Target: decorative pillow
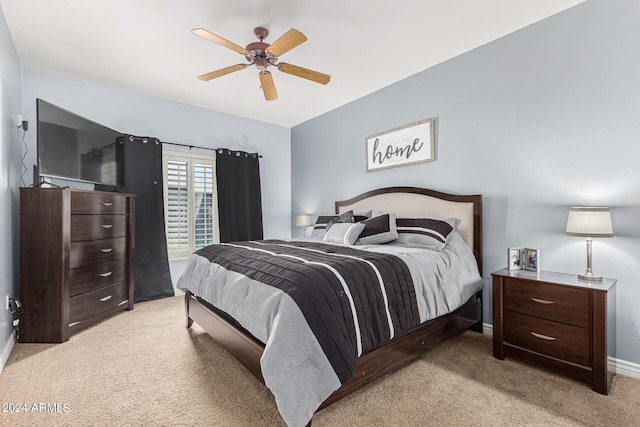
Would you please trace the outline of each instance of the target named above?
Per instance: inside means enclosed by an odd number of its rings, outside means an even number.
[[[459,225],[461,220],[456,218],[451,218],[440,220],[425,218],[398,218],[396,221],[398,234],[398,238],[395,243],[399,243],[414,246],[426,247],[441,250],[445,247],[447,243]]]
[[[372,210],[368,210],[370,211],[354,213],[354,222],[358,222],[363,221],[367,219],[371,218],[372,214]]]
[[[370,244],[381,244],[393,241],[398,238],[398,233],[396,227],[396,213],[388,213],[365,220],[361,222],[365,227],[357,241],[357,244],[361,245]]]
[[[349,211],[339,215],[319,215],[313,228],[311,235],[316,236],[323,237],[325,234],[334,223],[354,223],[353,211]]]
[[[357,241],[358,237],[365,227],[364,223],[334,223],[324,236],[324,241],[329,242],[341,243],[348,245],[352,245]]]
[[[328,222],[326,226],[326,231],[327,231],[331,228],[333,224],[340,223],[355,223],[354,218],[353,211],[351,210],[339,215],[338,215],[333,219]]]

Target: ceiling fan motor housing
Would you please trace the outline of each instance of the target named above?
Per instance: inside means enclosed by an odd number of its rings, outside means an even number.
[[[246,51],[245,58],[256,65],[258,69],[266,69],[267,66],[272,65],[276,65],[277,58],[270,54],[265,51],[271,45],[263,42],[253,42],[246,46]]]

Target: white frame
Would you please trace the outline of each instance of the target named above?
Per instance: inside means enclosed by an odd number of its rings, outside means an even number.
[[[522,260],[524,252],[524,248],[520,247],[514,248],[508,248],[507,262],[509,270],[520,270],[524,269]],[[519,263],[515,264],[513,259],[517,257],[518,262]]]
[[[523,270],[527,271],[540,272],[540,250],[535,248],[517,247],[511,247],[513,248],[508,248],[507,259],[508,270]],[[532,253],[535,255],[535,265],[529,265],[528,259]],[[520,265],[514,265],[513,260],[516,255],[517,255],[520,261]]]
[[[365,139],[366,163],[366,170],[369,172],[428,162],[435,160],[434,118],[430,118],[372,135]]]

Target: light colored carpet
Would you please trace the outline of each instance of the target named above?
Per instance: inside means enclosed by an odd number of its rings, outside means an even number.
[[[17,344],[0,377],[0,425],[10,426],[283,426],[270,392],[201,329],[196,325],[190,330],[185,329],[182,296],[138,304],[132,312],[124,312],[76,335],[64,344]],[[592,392],[589,385],[509,358],[499,361],[492,358],[491,338],[470,331],[440,345],[415,362],[316,414],[313,426],[511,426],[515,425],[594,426],[633,426],[640,420],[640,380],[619,376],[609,397]],[[9,404],[25,404],[27,412],[6,413]],[[33,404],[40,410],[40,403],[57,412],[35,412]]]

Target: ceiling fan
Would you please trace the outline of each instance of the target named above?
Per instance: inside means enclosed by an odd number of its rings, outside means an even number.
[[[259,71],[260,82],[266,100],[274,100],[278,98],[272,75],[267,69],[271,65],[283,72],[325,85],[331,80],[329,75],[294,65],[277,61],[280,56],[307,40],[306,36],[297,30],[291,29],[272,44],[265,43],[264,40],[270,32],[264,27],[257,27],[253,31],[259,41],[251,43],[244,48],[204,29],[200,28],[193,29],[192,33],[243,55],[249,62],[245,64],[238,64],[227,67],[198,76],[200,80],[207,81],[244,69],[254,64]]]

